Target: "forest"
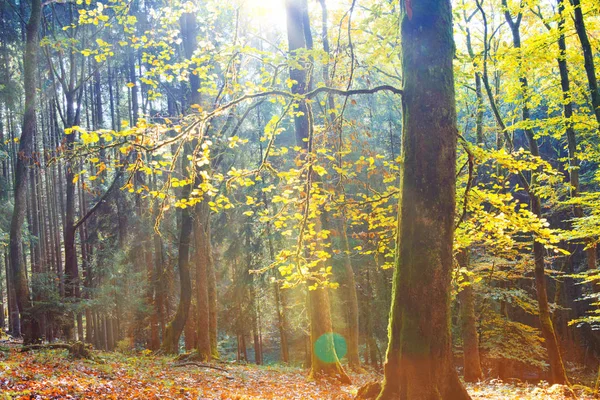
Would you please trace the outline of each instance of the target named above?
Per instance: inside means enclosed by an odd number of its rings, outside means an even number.
[[[589,0],[0,0],[0,399],[332,399],[423,400],[600,398],[600,57],[600,1]]]

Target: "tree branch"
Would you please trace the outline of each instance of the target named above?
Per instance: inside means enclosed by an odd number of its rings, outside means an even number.
[[[82,224],[103,204],[106,199],[111,193],[116,186],[117,183],[122,175],[122,169],[120,169],[115,176],[113,181],[107,190],[92,208],[75,224],[73,229],[75,230]]]
[[[310,99],[316,96],[321,93],[325,93],[334,94],[347,97],[350,96],[362,94],[373,94],[382,91],[387,91],[391,92],[395,94],[403,94],[403,90],[390,85],[383,85],[368,89],[364,89],[342,90],[333,88],[325,87],[320,87],[306,94],[306,98]]]

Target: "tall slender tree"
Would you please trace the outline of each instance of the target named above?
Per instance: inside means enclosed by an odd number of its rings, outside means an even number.
[[[39,49],[39,30],[41,18],[41,0],[31,0],[31,13],[26,28],[26,44],[23,62],[24,70],[25,106],[22,129],[19,145],[19,150],[15,170],[14,208],[10,228],[9,250],[12,284],[16,294],[15,298],[22,326],[22,333],[19,329],[18,322],[14,325],[17,330],[12,332],[17,336],[23,333],[25,344],[40,340],[38,324],[33,312],[26,272],[26,267],[23,262],[22,245],[22,229],[24,221],[27,202],[26,197],[28,178],[27,170],[32,162],[34,149],[34,139],[37,125],[36,82],[37,56]],[[19,318],[16,314],[13,318]]]
[[[335,350],[331,318],[329,294],[326,288],[318,288],[314,290],[309,290],[309,308],[311,347],[311,376],[317,377],[323,375],[337,376],[342,382],[350,383],[350,379],[342,367]],[[308,24],[307,5],[306,0],[286,0],[287,26],[288,45],[291,57],[299,57],[304,49],[308,49],[313,38],[306,38],[310,33],[310,28]],[[312,137],[312,122],[306,101],[304,98],[297,103],[294,119],[296,139],[297,145],[305,151],[306,158],[312,150],[310,144]],[[292,88],[293,94],[304,95],[307,91],[309,83],[308,66],[304,63],[298,63],[299,65],[290,68],[290,77],[294,82]],[[309,182],[318,181],[318,175],[309,166],[307,178]],[[319,339],[323,342],[321,348],[315,348]],[[322,222],[318,219],[316,229],[320,229]],[[310,186],[306,192],[306,196],[310,196]],[[326,354],[329,356],[324,358],[322,354]],[[308,284],[313,285],[313,281]]]

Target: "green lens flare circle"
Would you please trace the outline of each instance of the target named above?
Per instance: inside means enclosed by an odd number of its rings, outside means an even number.
[[[314,352],[318,359],[326,363],[332,363],[344,357],[347,353],[347,343],[343,336],[339,334],[330,332],[322,335],[314,342]]]

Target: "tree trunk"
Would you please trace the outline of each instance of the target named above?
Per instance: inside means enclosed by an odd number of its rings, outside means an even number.
[[[579,159],[577,153],[577,140],[572,121],[573,113],[573,104],[571,98],[571,94],[569,72],[566,57],[566,41],[564,29],[565,19],[564,14],[564,0],[558,0],[558,7],[557,12],[559,36],[558,40],[559,54],[557,60],[559,67],[561,87],[563,94],[563,115],[565,119],[567,144],[569,159],[569,174],[571,197],[574,198],[578,196],[580,191],[579,174]],[[597,260],[596,253],[596,245],[591,241],[587,241],[586,257],[589,271],[595,269]],[[573,205],[573,211],[575,218],[583,218],[584,214],[581,205]],[[585,33],[585,27],[583,24],[583,17],[581,14],[581,27],[577,30],[581,29],[584,37],[583,43],[587,37]],[[595,114],[600,124],[600,111]],[[595,75],[594,67],[592,59],[591,72]],[[591,83],[590,90],[591,88],[595,83]],[[576,25],[577,21],[577,10],[576,12]],[[584,59],[586,54],[584,49]],[[585,59],[585,63],[590,62]],[[581,10],[579,6],[579,14]]]
[[[550,367],[551,382],[555,384],[569,384],[562,358],[558,342],[553,325],[547,295],[547,288],[545,270],[545,249],[542,243],[535,241],[533,242],[535,267],[534,270],[536,293],[538,302],[539,320],[545,347],[547,349]],[[541,203],[538,197],[530,194],[532,211],[536,216],[541,217]]]
[[[350,379],[344,370],[339,360],[335,349],[333,332],[330,311],[330,305],[328,289],[320,287],[315,290],[309,290],[309,313],[311,329],[311,377],[329,376],[336,377],[344,383],[350,383]],[[287,30],[289,49],[291,55],[296,57],[298,50],[309,49],[307,37],[310,30],[308,24],[306,0],[286,0]],[[294,118],[296,139],[297,145],[307,151],[310,138],[310,123],[307,105],[305,99],[298,102]],[[295,81],[292,87],[292,93],[302,95],[306,93],[309,82],[307,75],[307,66],[299,68],[294,66],[290,70],[290,78]],[[317,179],[318,175],[310,169],[311,179]],[[317,220],[316,231],[321,230],[321,221]],[[315,282],[309,281],[306,285],[313,285]],[[310,196],[310,192],[305,195]]]
[[[534,272],[540,324],[545,346],[548,353],[552,383],[563,384],[568,384],[568,380],[562,359],[561,353],[552,322],[547,293],[545,269],[545,246],[534,239],[533,244],[534,261],[535,265]],[[512,32],[514,49],[521,50],[520,24],[522,15],[520,12],[514,20],[506,6],[506,0],[503,0],[505,18]],[[528,121],[530,117],[530,111],[527,104],[528,81],[523,72],[522,58],[519,53],[517,66],[520,75],[519,79],[523,96],[522,115],[523,121]],[[530,189],[528,193],[531,205],[531,210],[538,218],[542,217],[541,199]],[[525,129],[525,135],[529,145],[531,154],[536,157],[540,157],[539,148],[532,129]],[[529,187],[535,186],[537,172],[533,171]]]
[[[26,45],[23,63],[24,67],[24,77],[25,107],[23,119],[22,132],[19,143],[19,149],[15,167],[14,208],[10,228],[9,247],[11,274],[11,283],[15,291],[16,308],[20,314],[13,315],[15,319],[13,335],[20,336],[22,332],[26,345],[40,340],[40,335],[37,322],[33,313],[26,273],[26,268],[22,261],[22,228],[25,216],[27,181],[27,168],[30,163],[34,147],[33,141],[36,129],[36,81],[37,55],[39,48],[38,36],[41,17],[41,0],[31,0],[31,15],[26,27]],[[22,324],[23,333],[18,325],[19,317]]]
[[[289,348],[287,336],[287,326],[288,328],[286,310],[286,297],[285,293],[281,291],[278,280],[274,279],[273,284],[273,288],[275,296],[275,310],[276,308],[278,326],[280,341],[281,360],[284,364],[289,362]],[[271,223],[267,221],[266,228],[266,233],[268,241],[268,246],[270,261],[275,262],[275,253],[272,236]],[[265,192],[263,192],[263,199],[265,210],[268,210],[267,198]],[[261,155],[261,161],[262,159],[262,153]]]
[[[284,364],[289,362],[289,348],[287,339],[286,326],[287,326],[285,312],[285,306],[284,293],[282,293],[279,287],[279,282],[273,282],[273,287],[275,294],[275,301],[280,339],[281,360]]]
[[[208,266],[212,257],[211,253],[210,238],[210,209],[208,205],[208,200],[205,199],[196,205],[196,210],[194,226],[194,232],[196,244],[195,249],[196,277],[197,326],[196,324],[197,336],[197,348],[198,355],[202,360],[207,361],[211,360],[210,316],[210,311],[208,291]]]
[[[167,295],[166,280],[164,252],[161,235],[154,231],[153,237],[154,247],[154,273],[153,282],[155,295],[154,300],[154,310],[153,314],[156,318],[156,324],[159,326],[156,333],[157,337],[152,337],[152,350],[158,350],[160,347],[160,343],[159,332],[164,337],[166,314],[166,309],[165,305],[168,300]],[[160,202],[155,205],[155,219],[158,215],[158,209],[160,206]]]
[[[346,341],[347,343],[347,357],[350,368],[356,370],[360,370],[359,342],[359,326],[358,303],[355,278],[350,255],[350,248],[347,235],[347,226],[345,216],[341,215],[339,225],[340,238],[342,243],[343,264],[343,279],[340,280],[340,288],[344,301],[345,318],[347,327]]]
[[[583,13],[580,0],[570,0],[574,8],[574,16],[575,28],[581,44],[584,58],[584,65],[586,72],[593,110],[594,114],[600,127],[600,95],[595,70],[593,50],[590,43],[585,25]]]
[[[476,382],[483,379],[479,349],[479,342],[477,330],[474,297],[474,293],[471,280],[469,275],[465,273],[463,276],[466,284],[459,293],[458,296],[460,303],[460,312],[462,332],[463,347],[464,369],[464,379],[468,382]],[[459,264],[462,268],[468,269],[469,263],[469,254],[467,250],[463,250],[457,256]]]
[[[70,302],[75,303],[79,296],[79,274],[75,242],[76,237],[75,222],[75,184],[74,180],[75,174],[74,170],[75,166],[71,161],[66,161],[66,187],[65,191],[66,195],[64,228],[64,243],[65,265],[64,269],[65,279],[65,296]],[[67,127],[69,128],[76,125],[76,113],[74,107],[75,96],[73,91],[65,93],[66,101]],[[68,152],[72,152],[75,140],[75,132],[66,135],[66,148]],[[74,326],[73,321],[70,317],[65,327],[65,333],[68,339],[72,339]]]
[[[182,216],[178,249],[178,263],[180,283],[180,298],[177,310],[173,318],[166,328],[162,346],[162,350],[168,354],[177,354],[179,350],[179,339],[186,323],[191,302],[191,284],[189,266],[189,256],[190,238],[192,231],[192,220],[189,208],[181,209]],[[188,198],[191,191],[191,185],[186,185],[182,192],[183,198]],[[190,153],[189,145],[186,145],[187,149],[184,151],[183,160],[187,161],[187,157]]]
[[[184,329],[184,344],[186,352],[190,352],[192,350],[197,347],[196,334],[198,325],[196,319],[197,312],[196,309],[196,305],[192,300],[190,306],[188,315]],[[192,283],[191,291],[194,292],[194,284]],[[195,278],[191,277],[193,283]],[[191,271],[189,275],[192,275]]]
[[[218,342],[218,326],[217,328],[218,310],[217,292],[216,283],[216,277],[212,257],[210,257],[209,262],[207,266],[209,307],[209,325],[210,333],[211,355],[211,359],[219,359]]]
[[[450,287],[455,206],[456,139],[457,135],[454,83],[452,64],[454,52],[451,5],[449,0],[423,0],[413,3],[405,1],[405,11],[401,21],[403,94],[403,163],[398,222],[396,267],[394,273],[387,356],[383,386],[378,399],[470,399],[469,395],[460,382],[453,363],[450,330]]]

